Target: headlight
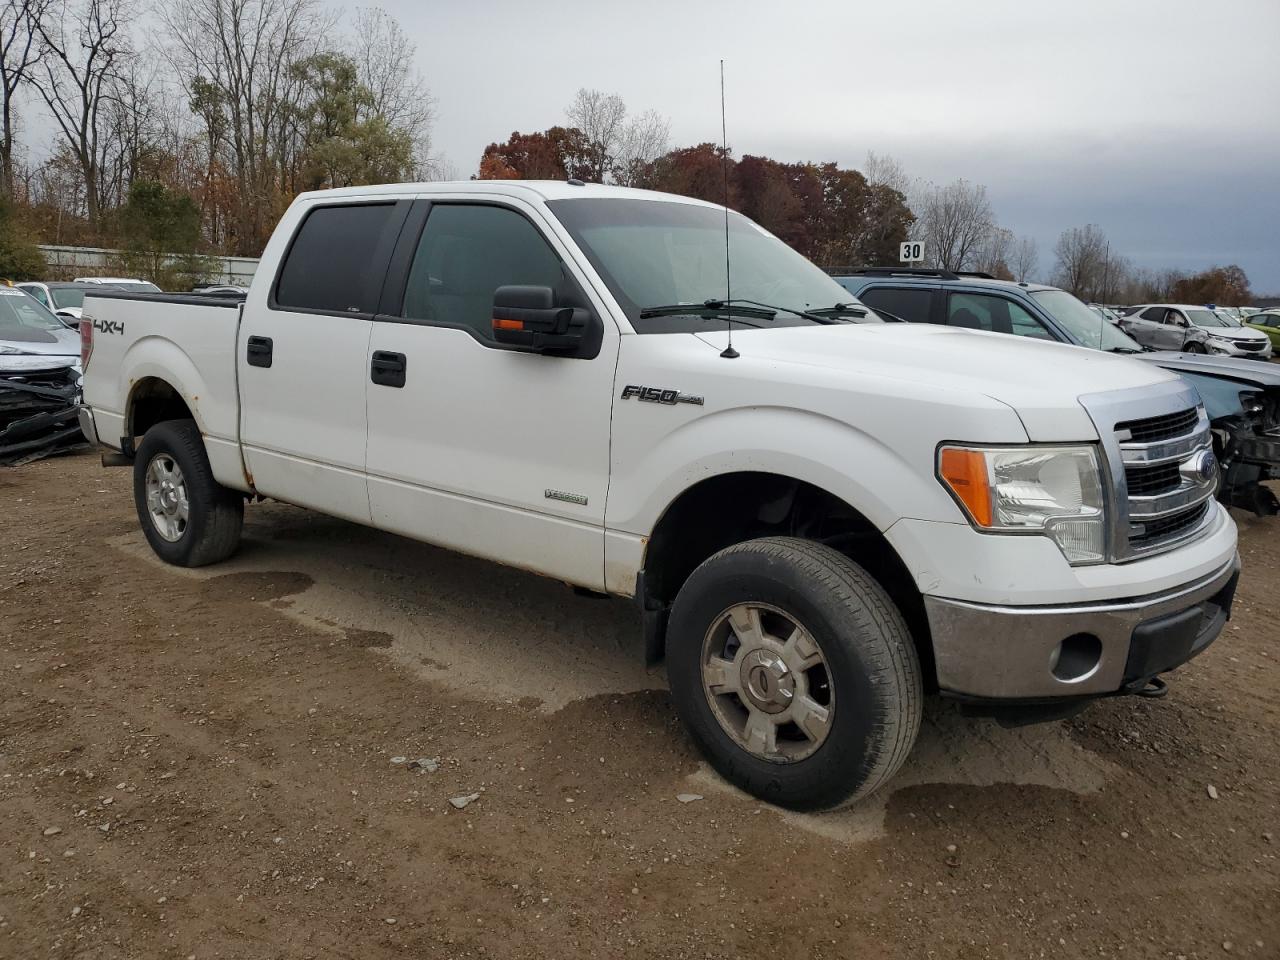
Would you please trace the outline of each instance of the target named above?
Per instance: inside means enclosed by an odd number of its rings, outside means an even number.
[[[939,451],[939,477],[965,511],[973,525],[984,532],[1041,534],[1054,540],[1070,564],[1100,563],[1105,560],[1105,530],[1101,477],[1096,452],[1092,446],[1034,446],[991,448],[944,446]]]

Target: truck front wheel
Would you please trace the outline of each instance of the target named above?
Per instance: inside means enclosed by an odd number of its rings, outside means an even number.
[[[143,531],[154,552],[165,562],[178,566],[195,567],[218,562],[230,556],[238,546],[243,520],[243,497],[215,481],[198,427],[193,420],[164,421],[148,429],[137,449],[134,464],[134,492],[136,508]]]
[[[667,643],[670,686],[676,707],[699,748],[722,777],[759,798],[791,809],[812,810],[845,805],[868,795],[890,779],[908,755],[920,728],[923,691],[918,657],[902,615],[881,586],[852,560],[825,546],[798,538],[763,538],[726,548],[699,565],[680,590],[672,609]]]

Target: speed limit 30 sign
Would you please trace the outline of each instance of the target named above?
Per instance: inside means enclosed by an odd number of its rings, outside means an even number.
[[[924,244],[920,241],[908,241],[900,244],[900,261],[906,263],[919,262],[924,260]]]

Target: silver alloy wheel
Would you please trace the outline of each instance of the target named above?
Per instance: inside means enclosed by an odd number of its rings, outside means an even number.
[[[148,510],[153,526],[162,538],[170,542],[177,542],[186,531],[189,519],[189,502],[185,479],[179,466],[170,454],[162,453],[156,455],[148,464],[145,476],[145,497]]]
[[[721,727],[738,745],[756,757],[774,762],[796,762],[809,756],[821,746],[830,731],[835,709],[835,693],[821,648],[810,632],[784,611],[765,603],[743,603],[731,607],[718,616],[705,636],[701,660],[703,685],[709,703]]]

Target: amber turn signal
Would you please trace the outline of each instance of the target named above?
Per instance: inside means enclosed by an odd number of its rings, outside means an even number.
[[[975,523],[983,527],[991,526],[993,518],[991,495],[985,454],[979,451],[953,447],[945,447],[940,451],[939,472],[943,481],[968,512]]]

